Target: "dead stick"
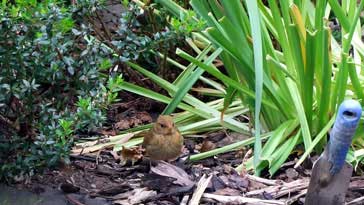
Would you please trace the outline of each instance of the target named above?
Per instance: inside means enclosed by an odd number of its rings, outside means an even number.
[[[86,205],[82,203],[68,195],[65,196],[70,203],[74,205]]]
[[[251,198],[240,196],[226,196],[213,194],[205,193],[203,194],[203,198],[213,199],[217,201],[225,204],[229,203],[238,204],[243,204],[247,203],[256,204],[265,204],[278,205],[282,205],[286,204],[282,201],[276,200],[264,200],[256,198]]]
[[[360,203],[364,201],[364,196],[363,196],[361,197],[360,197],[351,201],[347,203],[346,204],[346,205],[361,204],[363,203]]]
[[[208,176],[208,177],[204,174],[199,181],[197,185],[197,187],[195,191],[192,196],[191,201],[190,199],[189,205],[196,205],[200,204],[200,200],[202,196],[202,195],[205,191],[212,177],[212,175]]]
[[[262,183],[266,185],[279,185],[281,182],[282,184],[282,182],[278,180],[274,180],[266,179],[252,175],[246,174],[248,175],[245,175],[248,179],[254,181]]]
[[[291,198],[286,201],[286,203],[287,205],[291,204],[295,202],[301,197],[305,196],[307,192],[307,189],[302,190],[299,194],[298,194]]]

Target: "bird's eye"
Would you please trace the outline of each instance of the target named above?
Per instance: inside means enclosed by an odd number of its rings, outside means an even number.
[[[165,128],[165,125],[164,124],[160,124],[161,129],[162,128]]]

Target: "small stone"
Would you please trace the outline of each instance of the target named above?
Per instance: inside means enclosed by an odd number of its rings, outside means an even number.
[[[287,178],[289,179],[293,179],[293,180],[297,179],[299,175],[297,171],[296,170],[292,168],[288,168],[286,171]]]

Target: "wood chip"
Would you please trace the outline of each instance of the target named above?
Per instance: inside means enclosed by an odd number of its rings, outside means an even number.
[[[190,176],[182,169],[166,162],[162,161],[160,161],[156,167],[151,167],[151,171],[156,174],[163,176],[170,177],[175,179],[177,180],[172,183],[177,184],[183,186],[190,186],[194,184],[194,182],[190,180]]]
[[[309,179],[310,178],[303,178],[305,179],[301,179],[287,183],[282,183],[282,184],[261,189],[252,191],[246,193],[246,196],[253,196],[260,195],[264,193],[267,193],[273,196],[273,198],[277,198],[281,197],[285,195],[290,195],[291,193],[298,192],[308,187]]]
[[[363,196],[361,197],[360,197],[349,202],[344,205],[347,205],[362,204],[363,204],[364,200],[364,196]]]
[[[246,177],[250,180],[254,181],[268,185],[272,186],[280,184],[279,183],[279,181],[277,180],[273,180],[262,178],[257,176],[251,175],[245,174],[247,175],[243,175]]]
[[[285,202],[277,200],[264,200],[256,198],[251,198],[239,196],[225,196],[212,194],[206,193],[201,196],[204,198],[211,199],[224,204],[243,204],[260,205],[285,205]]]
[[[186,195],[182,198],[180,205],[187,205],[189,197],[190,196]]]
[[[213,175],[208,176],[208,177],[204,174],[200,179],[197,185],[197,187],[189,203],[189,205],[198,205],[202,196],[202,195],[205,191]]]
[[[138,204],[148,198],[153,197],[157,195],[157,192],[155,191],[148,190],[145,188],[138,188],[140,189],[135,189],[127,193],[128,197],[129,198],[122,200],[116,200],[112,202],[115,204],[125,205]],[[125,194],[124,195],[125,197]]]
[[[71,153],[74,154],[83,154],[95,152],[106,148],[111,146],[111,147],[116,144],[122,144],[126,142],[134,136],[134,134],[132,133],[128,133],[122,135],[114,136],[103,139],[104,143],[100,143],[100,140],[94,140],[94,141],[77,144],[77,147],[81,147],[79,148],[75,148],[71,150]]]

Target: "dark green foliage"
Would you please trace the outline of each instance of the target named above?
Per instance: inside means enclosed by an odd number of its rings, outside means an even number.
[[[17,1],[13,4],[3,4],[0,11],[0,141],[0,179],[21,179],[33,173],[35,169],[55,165],[61,160],[65,163],[69,161],[68,156],[72,143],[72,138],[75,133],[94,131],[97,127],[101,126],[105,119],[105,110],[110,103],[116,100],[116,92],[120,90],[118,86],[122,82],[121,75],[110,79],[107,84],[107,78],[101,77],[99,68],[106,69],[112,65],[108,49],[104,48],[101,43],[90,37],[90,29],[79,21],[76,17],[85,15],[89,10],[76,8],[66,9],[55,3],[42,4],[35,1]],[[87,5],[82,0],[83,6],[95,7],[90,0]],[[6,132],[1,127],[10,126],[10,131]]]
[[[71,5],[69,1],[51,0],[47,1],[25,0],[3,1],[0,10],[0,164],[0,179],[23,179],[41,168],[54,166],[61,161],[67,163],[74,135],[92,133],[101,127],[106,118],[105,112],[109,104],[117,100],[117,94],[123,81],[121,76],[108,77],[108,69],[117,61],[130,61],[147,62],[152,67],[162,68],[166,61],[155,55],[155,51],[167,55],[174,52],[175,47],[183,41],[186,35],[190,35],[192,31],[203,28],[203,24],[194,20],[194,14],[190,12],[185,14],[181,21],[174,19],[170,25],[168,21],[168,13],[154,4],[146,5],[143,12],[132,2],[122,1],[127,7],[127,11],[122,13],[121,23],[118,30],[114,32],[111,41],[105,41],[88,24],[93,17],[95,12],[102,8],[102,1],[96,0],[78,0],[76,5]],[[154,13],[156,9],[160,10]]]
[[[176,46],[182,46],[183,48],[184,39],[190,35],[194,31],[200,31],[204,26],[204,22],[193,19],[195,15],[194,11],[190,11],[185,14],[181,13],[183,21],[173,18],[171,24],[166,20],[170,19],[169,14],[164,8],[156,4],[145,5],[142,12],[139,6],[132,2],[127,2],[127,11],[122,13],[122,17],[120,20],[119,30],[117,31],[117,35],[111,43],[116,53],[118,54],[121,61],[142,61],[144,60],[153,65],[153,64],[157,63],[150,60],[155,59],[155,55],[147,51],[159,52],[163,54],[174,53]]]

